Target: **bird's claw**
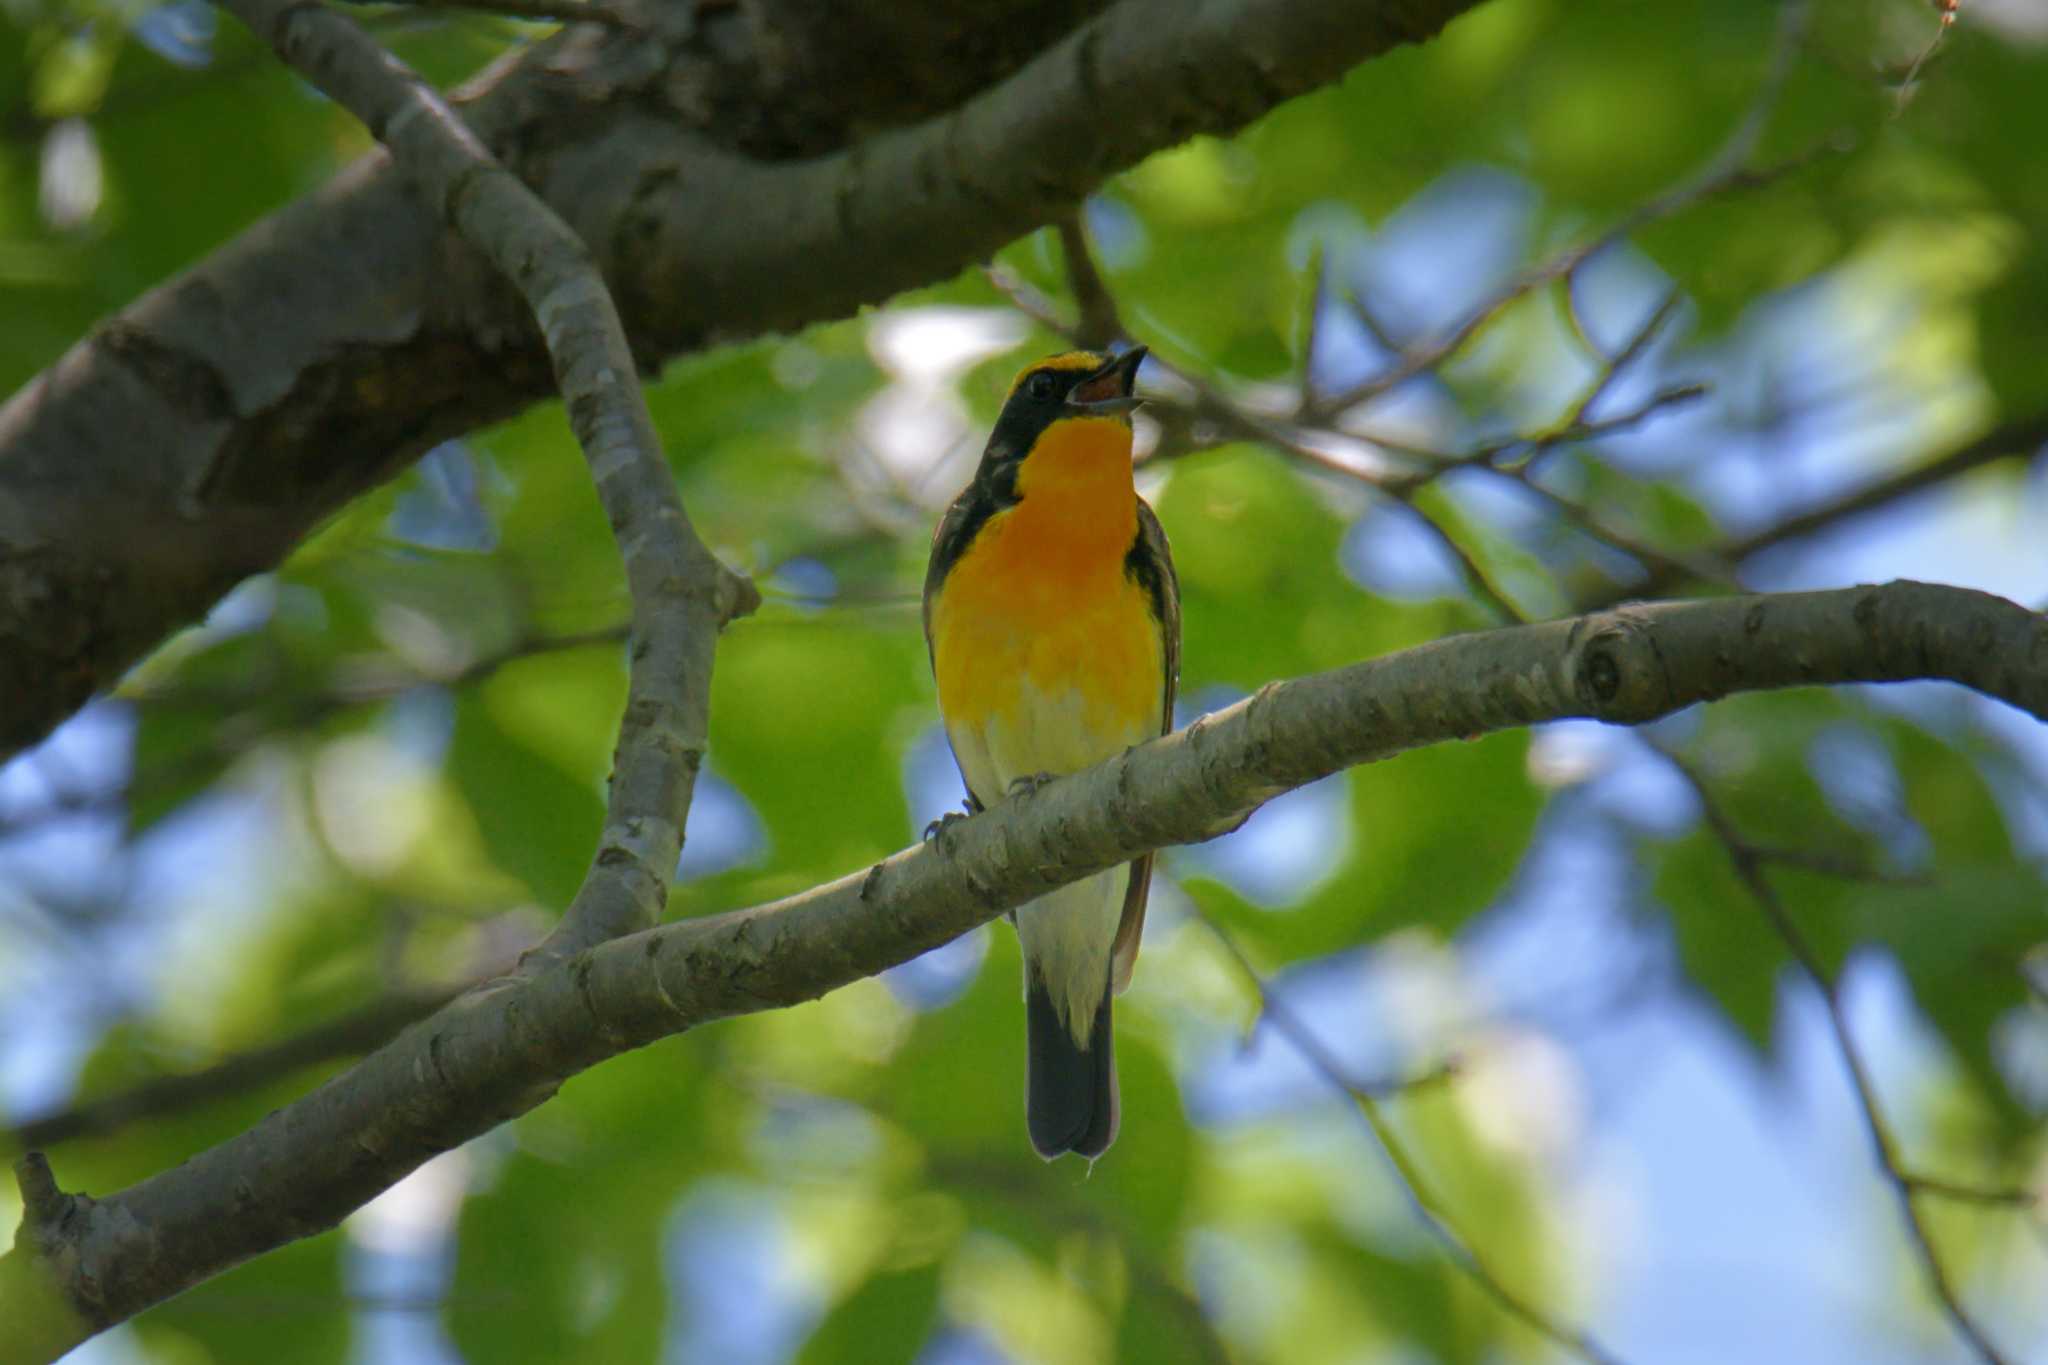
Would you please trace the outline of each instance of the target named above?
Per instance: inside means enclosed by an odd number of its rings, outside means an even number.
[[[1041,771],[1033,774],[1021,775],[1011,781],[1006,791],[1006,795],[1012,798],[1031,794],[1044,785],[1052,781],[1056,775],[1048,772]]]
[[[929,842],[938,837],[945,828],[969,818],[969,814],[955,811],[950,811],[927,824],[922,835],[923,841]]]

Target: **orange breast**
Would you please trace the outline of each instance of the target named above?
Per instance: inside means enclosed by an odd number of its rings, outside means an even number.
[[[1131,477],[1129,429],[1120,422],[1096,419],[1063,422],[1046,432],[1019,472],[1020,503],[993,516],[950,572],[932,613],[933,651],[941,710],[970,785],[984,802],[999,798],[1010,780],[1032,772],[1072,772],[1160,733],[1165,648],[1146,593],[1125,574],[1124,561],[1136,532],[1136,502]]]

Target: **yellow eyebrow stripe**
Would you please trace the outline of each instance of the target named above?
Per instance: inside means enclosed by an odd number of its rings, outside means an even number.
[[[1090,351],[1078,350],[1057,354],[1028,367],[1017,376],[1008,392],[1011,396],[1033,374],[1044,370],[1063,371],[1093,371],[1108,363],[1111,357]]]

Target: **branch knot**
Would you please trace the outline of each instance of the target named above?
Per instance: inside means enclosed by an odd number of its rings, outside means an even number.
[[[1589,619],[1566,659],[1566,673],[1571,689],[1587,714],[1608,722],[1637,723],[1663,715],[1672,708],[1673,689],[1653,633],[1645,622],[1624,608]]]

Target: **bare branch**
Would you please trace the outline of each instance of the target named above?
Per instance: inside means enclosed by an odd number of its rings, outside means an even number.
[[[1589,421],[1591,410],[1610,389],[1621,374],[1639,359],[1674,314],[1683,297],[1682,292],[1673,287],[1647,316],[1622,347],[1602,368],[1586,392],[1574,407],[1566,425],[1567,432],[1583,429]],[[1637,413],[1635,420],[1640,421],[1655,408],[1647,405]],[[1689,386],[1694,395],[1705,392],[1703,385]]]
[[[571,23],[585,22],[622,29],[641,27],[628,12],[602,0],[345,0],[352,5],[375,5],[390,4],[400,7],[468,11],[531,21]]]
[[[432,1014],[459,994],[457,988],[396,993],[359,1011],[271,1045],[239,1053],[200,1071],[163,1077],[25,1122],[0,1137],[0,1145],[26,1151],[85,1136],[103,1136],[136,1121],[198,1107],[220,1098],[242,1094],[322,1062],[361,1055],[383,1045],[407,1025]]]
[[[780,902],[630,934],[473,991],[254,1128],[132,1187],[95,1200],[74,1199],[59,1224],[38,1224],[31,1240],[80,1320],[70,1345],[244,1259],[328,1228],[427,1159],[540,1104],[568,1077],[615,1054],[722,1017],[796,1004],[915,956],[1050,890],[1170,843],[1197,842],[1233,828],[1264,801],[1340,769],[1424,745],[1577,715],[1632,725],[1741,690],[1933,678],[1961,682],[2048,721],[2048,620],[2000,598],[1963,589],[1900,582],[1880,587],[1639,605],[1598,615],[1448,638],[1395,655],[1268,687],[1175,733],[999,805],[873,867]],[[33,1284],[20,1248],[0,1260],[0,1358],[27,1363],[51,1358],[23,1344],[27,1311],[9,1288]]]
[[[1937,53],[1953,25],[1960,7],[1960,0],[1933,0],[1939,14],[1936,30],[1925,46],[1914,57],[1900,80],[1896,91],[1893,114],[1895,118],[1902,114],[1916,91],[1920,74],[1925,66]]]
[[[2048,1195],[2042,1191],[2019,1187],[1988,1187],[1961,1182],[1948,1178],[1902,1170],[1899,1177],[1909,1191],[1962,1203],[1992,1207],[2027,1208],[2048,1203]]]
[[[1091,349],[1102,349],[1118,339],[1128,336],[1114,300],[1093,257],[1078,212],[1061,216],[1057,226],[1070,287],[1078,309],[1078,317],[1070,332],[1078,344]]]
[[[1592,1365],[1620,1365],[1617,1359],[1584,1330],[1564,1325],[1506,1283],[1456,1227],[1443,1202],[1385,1116],[1374,1093],[1351,1080],[1344,1066],[1280,997],[1225,928],[1197,907],[1195,912],[1258,994],[1263,1018],[1288,1039],[1302,1059],[1338,1093],[1349,1096],[1419,1220],[1455,1266],[1500,1307],[1551,1342]]]
[[[1570,278],[1584,263],[1637,232],[1719,194],[1764,185],[1835,149],[1830,143],[1775,165],[1752,171],[1747,165],[1795,61],[1807,20],[1808,0],[1782,0],[1778,31],[1765,76],[1742,121],[1701,168],[1683,181],[1622,216],[1604,232],[1515,275],[1448,332],[1433,341],[1406,348],[1392,368],[1324,399],[1319,405],[1298,414],[1306,422],[1326,421],[1443,364],[1512,304],[1536,289]]]
[[[1738,565],[1777,546],[1813,535],[1943,485],[1977,469],[2009,461],[2030,459],[2048,443],[2048,411],[2008,421],[1936,459],[1873,482],[1751,534],[1728,541],[1712,552],[1711,559]],[[1653,573],[1649,582],[1634,590],[1646,596],[1668,592],[1686,582],[1686,574],[1666,566]],[[1604,603],[1587,603],[1589,609]]]
[[[1295,403],[1297,411],[1311,410],[1318,399],[1314,373],[1317,352],[1321,349],[1327,282],[1327,252],[1320,241],[1313,249],[1308,265],[1305,293],[1306,303],[1298,342],[1301,370]]]
[[[1986,1365],[2010,1365],[1963,1304],[1914,1201],[1916,1190],[1939,1188],[1948,1198],[1964,1187],[1926,1177],[1909,1177],[1899,1155],[1897,1142],[1885,1117],[1872,1076],[1850,1030],[1837,985],[1776,892],[1764,870],[1771,857],[1750,844],[1719,805],[1699,771],[1679,754],[1651,741],[1648,745],[1669,762],[1694,792],[1707,825],[1721,843],[1736,874],[1824,1003],[1832,1034],[1850,1080],[1881,1171],[1897,1195],[1910,1240],[1931,1289],[1956,1331]]]
[[[536,952],[559,956],[657,921],[682,844],[682,826],[706,743],[712,655],[718,630],[760,601],[751,584],[719,563],[697,538],[681,505],[637,379],[637,366],[612,297],[581,240],[543,201],[501,165],[439,96],[345,17],[306,0],[221,0],[327,94],[355,114],[390,148],[418,193],[514,282],[541,326],[565,406],[619,544],[633,601],[634,648],[605,824],[591,868],[556,932]]]
[[[1722,557],[1739,562],[1790,540],[1799,539],[1948,482],[1972,470],[2011,459],[2029,459],[2048,443],[2048,413],[2040,413],[2008,422],[1937,459],[1856,489],[1830,502],[1795,515],[1734,542],[1721,551]]]

